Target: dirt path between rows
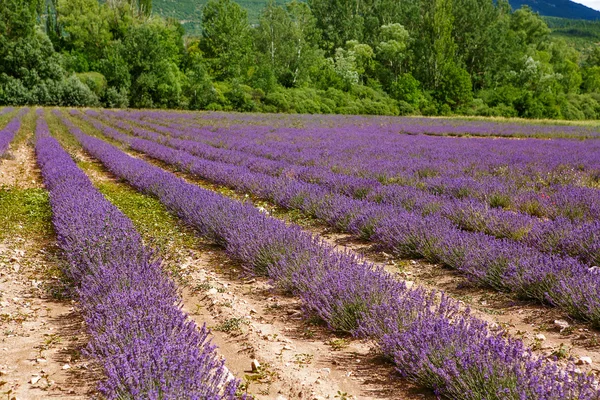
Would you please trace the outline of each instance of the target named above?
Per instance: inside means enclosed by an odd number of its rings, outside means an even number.
[[[86,343],[86,338],[83,322],[72,301],[60,299],[61,285],[48,273],[58,267],[53,255],[54,250],[49,246],[39,249],[39,243],[30,243],[20,237],[0,245],[0,292],[2,296],[0,302],[1,313],[0,318],[0,394],[6,395],[8,399],[44,399],[49,398],[80,399],[87,398],[92,394],[98,377],[92,364],[82,359],[81,352]]]
[[[212,321],[214,327],[228,332],[215,332],[215,342],[221,346],[221,353],[227,355],[229,368],[239,377],[249,374],[252,359],[269,364],[269,371],[274,370],[276,374],[250,374],[251,386],[259,386],[259,394],[271,398],[276,394],[286,398],[335,397],[345,392],[358,398],[421,398],[428,395],[407,387],[407,383],[399,381],[391,365],[377,359],[376,352],[368,344],[347,338],[336,338],[321,328],[297,320],[298,301],[270,291],[266,282],[242,283],[234,273],[219,268],[216,272],[212,261],[206,262],[203,255],[188,263],[188,277],[195,282],[184,294],[184,306],[197,322]],[[139,153],[127,150],[130,155],[143,159],[175,173],[190,182],[243,201],[249,201],[278,218],[299,223],[311,233],[319,235],[332,244],[361,254],[368,260],[381,265],[400,279],[412,281],[430,288],[444,290],[474,310],[477,316],[493,324],[502,325],[511,335],[521,338],[542,356],[557,355],[563,362],[569,355],[580,361],[579,369],[597,373],[600,365],[600,338],[597,331],[590,329],[588,325],[573,321],[556,309],[518,300],[512,296],[468,285],[463,275],[457,272],[417,260],[401,260],[373,250],[370,243],[361,242],[352,236],[332,231],[322,223],[299,216],[297,212],[280,209],[271,204],[188,175]],[[339,356],[347,362],[337,361],[336,343],[348,345]],[[376,370],[380,372],[373,376],[360,379],[358,374]],[[277,383],[262,375],[279,377]],[[369,387],[369,382],[378,382],[379,388]],[[353,365],[352,359],[361,361]]]
[[[76,311],[74,302],[68,297],[60,270],[60,261],[53,240],[32,239],[26,235],[14,234],[0,241],[0,394],[8,399],[84,399],[93,395],[98,373],[94,365],[82,359],[81,352],[86,342],[85,330],[80,314]],[[21,190],[41,187],[41,177],[36,167],[34,152],[28,141],[32,136],[32,131],[19,133],[20,137],[9,150],[8,155],[0,161],[0,188],[7,190]]]
[[[304,321],[299,300],[274,291],[265,279],[241,279],[242,267],[227,256],[220,247],[203,242],[196,248],[177,248],[178,255],[164,254],[168,259],[179,259],[176,265],[164,265],[170,270],[176,270],[174,276],[181,289],[183,310],[200,326],[204,324],[211,328],[213,343],[218,346],[218,352],[225,360],[226,365],[235,377],[241,380],[243,390],[257,399],[315,399],[395,399],[406,400],[435,398],[432,394],[399,377],[389,362],[383,359],[371,343],[358,341],[348,337],[337,337],[322,326]],[[94,182],[119,181],[104,169],[99,162],[80,149],[70,149],[75,159],[97,167],[84,170]],[[253,371],[252,364],[256,360],[261,367]]]
[[[299,300],[274,291],[265,279],[240,279],[241,266],[227,258],[223,251],[208,244],[206,249],[201,249],[198,257],[182,265],[183,274],[190,282],[184,291],[184,310],[199,324],[206,323],[212,328],[215,342],[226,359],[226,364],[237,377],[243,378],[248,385],[249,392],[258,399],[367,399],[435,399],[431,393],[418,388],[398,376],[388,362],[382,358],[371,343],[355,340],[349,337],[338,337],[323,327],[304,320]],[[257,360],[262,367],[253,373],[252,360]]]
[[[587,324],[573,319],[557,308],[541,305],[533,301],[523,301],[515,298],[515,296],[470,284],[462,273],[420,260],[400,259],[383,252],[377,251],[373,243],[359,240],[355,236],[337,231],[314,219],[300,217],[301,213],[284,209],[266,201],[219,186],[205,180],[176,170],[170,166],[134,151],[127,150],[130,155],[140,158],[172,172],[191,183],[201,186],[209,190],[216,191],[241,201],[252,201],[254,205],[276,217],[291,223],[298,223],[306,230],[321,237],[341,250],[349,250],[360,254],[367,260],[379,265],[402,280],[413,282],[431,289],[442,290],[463,303],[468,307],[480,318],[490,323],[499,325],[506,329],[512,336],[520,338],[540,355],[551,357],[556,356],[562,364],[571,356],[582,371],[588,371],[600,375],[600,331],[592,328]]]

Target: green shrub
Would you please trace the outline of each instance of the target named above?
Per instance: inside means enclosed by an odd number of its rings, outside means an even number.
[[[276,92],[268,93],[264,99],[264,103],[269,106],[274,107],[277,111],[282,112],[289,112],[291,108],[286,93],[282,91],[278,91]]]
[[[66,106],[74,106],[78,107],[89,106],[98,106],[99,102],[98,97],[92,92],[90,88],[81,82],[75,75],[72,75],[62,82],[61,105]]]
[[[103,97],[101,99],[103,106],[107,108],[127,108],[129,101],[128,96],[128,92],[124,87],[119,90],[113,87],[109,87],[105,92]]]
[[[91,90],[96,96],[101,97],[104,93],[107,87],[107,81],[105,77],[101,73],[95,72],[87,72],[83,73],[76,73],[77,78]]]
[[[420,82],[409,73],[406,73],[399,76],[398,79],[392,82],[389,92],[391,97],[399,101],[403,101],[411,105],[417,105],[423,96],[420,87]]]
[[[22,105],[29,104],[31,100],[29,90],[25,87],[20,79],[18,79],[4,75],[3,75],[1,80],[4,81],[0,87],[0,104],[13,105]]]

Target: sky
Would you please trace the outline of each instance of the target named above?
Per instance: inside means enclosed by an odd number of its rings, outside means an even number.
[[[582,4],[593,9],[598,10],[600,11],[600,0],[571,0],[577,3]]]

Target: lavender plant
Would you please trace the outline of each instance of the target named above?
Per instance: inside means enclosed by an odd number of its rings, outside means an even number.
[[[6,152],[10,144],[19,130],[21,125],[21,120],[24,115],[29,111],[27,108],[22,108],[17,114],[5,127],[0,130],[0,158]],[[13,109],[8,108],[2,110],[1,114],[7,113]]]
[[[578,226],[565,219],[539,223],[526,216],[524,223],[516,217],[507,221],[500,217],[494,223],[500,231],[513,223],[522,231],[532,233],[520,241],[497,238],[486,233],[461,229],[441,211],[423,216],[392,204],[380,204],[366,200],[360,200],[333,191],[326,185],[291,179],[287,176],[275,176],[251,171],[248,167],[204,159],[174,148],[158,143],[160,135],[146,130],[135,129],[129,124],[118,124],[123,128],[133,128],[137,136],[127,136],[99,121],[85,117],[106,135],[127,144],[133,149],[211,181],[262,197],[286,208],[296,208],[325,221],[332,226],[369,238],[387,250],[405,257],[423,257],[431,262],[443,263],[464,273],[474,282],[560,307],[575,317],[589,321],[595,326],[600,326],[600,276],[594,273],[590,263],[596,259],[600,248],[600,235],[596,234],[598,227],[589,223]],[[535,233],[558,229],[558,225],[587,239],[584,246],[575,246],[565,234],[557,244],[549,248],[544,244],[545,236]],[[479,209],[475,206],[465,207],[466,213],[454,202],[456,216],[477,214]],[[578,294],[581,287],[577,280],[586,282],[587,296],[583,297]],[[473,224],[486,218],[469,217]],[[154,140],[143,139],[138,136],[143,136]]]
[[[102,162],[111,172],[139,190],[154,195],[172,211],[205,236],[224,246],[231,255],[239,258],[249,265],[255,262],[260,273],[266,272],[276,282],[282,278],[294,293],[302,298],[307,310],[320,316],[332,328],[375,340],[396,363],[398,370],[438,393],[460,399],[483,399],[495,389],[503,399],[599,399],[600,392],[593,376],[575,372],[571,364],[563,368],[528,351],[519,340],[507,339],[504,332],[491,328],[459,307],[458,303],[434,292],[428,292],[421,288],[410,288],[390,275],[349,254],[338,252],[304,232],[265,215],[249,204],[241,203],[191,184],[147,162],[129,156],[110,144],[86,135],[68,120],[62,119],[87,151]],[[105,134],[118,138],[119,133],[104,127]],[[262,245],[276,240],[280,243],[271,248]],[[283,244],[297,251],[281,251]],[[176,155],[176,151],[163,148],[164,153]],[[439,361],[439,354],[444,354],[448,357]],[[233,239],[243,234],[244,240]],[[440,332],[442,336],[437,338],[433,333]],[[410,365],[409,360],[420,360]]]
[[[103,368],[106,376],[99,389],[107,399],[235,399],[238,383],[230,374],[211,343],[207,326],[198,327],[180,310],[180,302],[175,285],[164,273],[152,250],[144,246],[141,238],[130,220],[101,195],[55,139],[50,136],[47,124],[40,113],[36,128],[36,154],[46,187],[49,192],[57,241],[68,263],[65,273],[76,284],[79,304],[90,338],[86,353],[96,359]]]

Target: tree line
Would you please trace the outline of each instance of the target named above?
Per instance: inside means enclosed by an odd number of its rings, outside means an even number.
[[[435,115],[453,114],[536,118],[591,119],[600,118],[600,48],[579,52],[560,38],[553,38],[545,21],[527,7],[512,11],[507,0],[324,0],[292,1],[286,4],[266,3],[257,24],[250,25],[246,11],[232,0],[209,0],[201,12],[202,34],[188,36],[179,21],[154,15],[150,0],[17,0],[1,0],[0,5],[0,105],[49,105],[256,111],[269,112],[328,113],[404,115],[412,114]]]

